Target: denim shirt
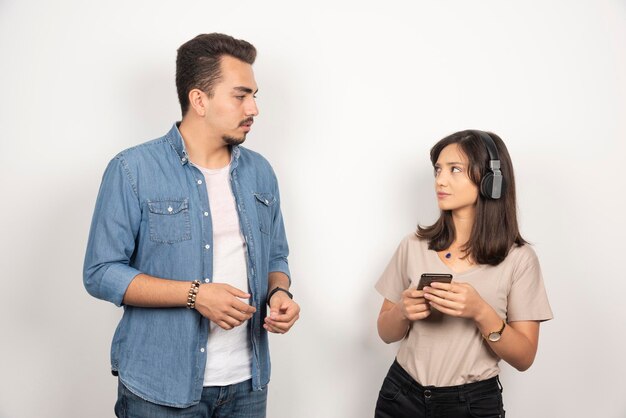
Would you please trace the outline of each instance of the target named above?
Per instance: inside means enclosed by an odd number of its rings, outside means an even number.
[[[165,136],[121,152],[109,164],[103,176],[92,221],[85,258],[83,276],[85,288],[93,296],[121,306],[126,289],[135,276],[140,273],[173,280],[211,282],[213,278],[213,234],[207,190],[202,173],[189,161],[176,123]],[[203,385],[209,322],[196,311],[185,308],[144,308],[124,305],[124,314],[115,332],[111,350],[112,370],[132,393],[154,403],[176,407],[185,407],[199,403]],[[241,231],[246,243],[248,280],[251,303],[257,310],[248,324],[252,353],[252,385],[254,390],[260,390],[270,381],[270,363],[267,333],[262,326],[265,315],[269,272],[282,272],[289,276],[288,248],[280,206],[280,199],[276,177],[269,163],[260,154],[235,145],[231,150],[230,181],[238,212]]]

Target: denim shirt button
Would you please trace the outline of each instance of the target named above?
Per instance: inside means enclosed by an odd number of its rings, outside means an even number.
[[[210,279],[208,278],[206,278],[204,279],[205,283],[210,283]]]
[[[202,348],[201,347],[200,352],[204,353],[206,351],[204,350],[206,349]]]
[[[200,185],[202,184],[202,180],[197,180],[197,184]]]
[[[209,212],[205,211],[204,214],[205,217],[208,217],[209,216]]]
[[[206,250],[210,249],[210,245],[208,244],[206,244],[205,247],[205,249],[208,249]]]

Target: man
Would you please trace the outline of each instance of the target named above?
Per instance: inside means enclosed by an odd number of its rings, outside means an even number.
[[[281,213],[278,185],[271,166],[261,155],[241,147],[258,113],[255,98],[257,87],[252,69],[257,52],[250,43],[215,33],[198,36],[178,48],[176,81],[183,117],[165,136],[121,152],[107,165],[94,212],[84,266],[84,285],[91,295],[124,307],[124,313],[113,338],[111,357],[113,375],[119,375],[118,399],[114,409],[118,417],[264,417],[270,368],[267,332],[286,333],[298,318],[300,309],[289,293],[288,247]]]

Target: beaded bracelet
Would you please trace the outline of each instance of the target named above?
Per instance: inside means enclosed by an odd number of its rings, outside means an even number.
[[[198,293],[201,282],[198,280],[194,280],[191,285],[191,287],[188,293],[187,306],[188,309],[195,309],[195,305],[196,297],[197,293]]]

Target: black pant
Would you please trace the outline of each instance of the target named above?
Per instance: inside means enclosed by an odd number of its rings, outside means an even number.
[[[416,382],[395,360],[382,385],[376,406],[375,418],[501,418],[505,417],[502,400],[502,388],[497,377],[483,381],[462,385],[445,387],[423,386]]]

